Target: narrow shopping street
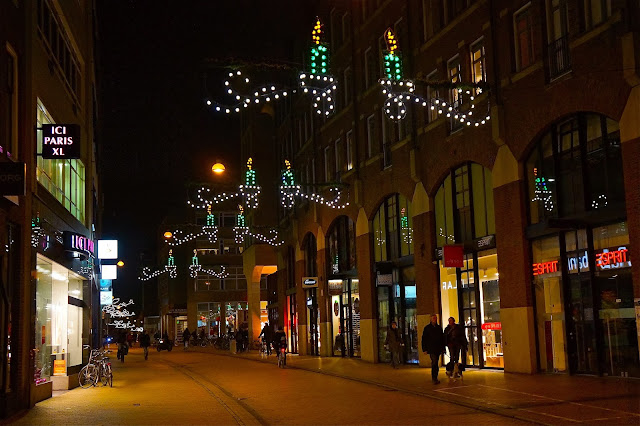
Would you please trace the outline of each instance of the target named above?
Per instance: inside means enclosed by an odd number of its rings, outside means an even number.
[[[235,355],[208,348],[191,348],[187,353],[177,347],[171,352],[151,352],[148,361],[144,361],[141,349],[133,348],[122,364],[113,357],[114,386],[70,390],[39,403],[23,417],[11,419],[19,424],[349,424],[518,424],[522,423],[557,424],[579,423],[636,424],[640,421],[640,382],[630,380],[569,377],[530,376],[469,371],[464,381],[449,382],[441,372],[441,384],[435,388],[429,381],[429,370],[408,366],[395,370],[384,364],[370,364],[358,360],[291,356],[286,369],[277,369],[274,356],[265,360],[253,352]]]

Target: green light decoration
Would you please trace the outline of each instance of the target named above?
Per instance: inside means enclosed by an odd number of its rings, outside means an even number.
[[[293,172],[291,169],[291,165],[289,161],[285,159],[285,164],[286,168],[282,173],[282,184],[286,186],[294,186],[295,184],[295,180]]]
[[[193,250],[194,256],[192,258],[192,266],[196,266],[200,264],[199,263],[197,255],[197,250],[195,249]]]
[[[212,214],[211,209],[211,205],[208,205],[207,210],[206,222],[206,226],[216,226],[215,221],[215,216]]]
[[[169,252],[169,254],[167,262],[167,266],[171,267],[175,267],[175,260],[172,254],[172,249],[170,249]]]
[[[244,227],[246,226],[244,214],[244,210],[242,206],[238,204],[239,212],[237,216],[236,226],[239,227]]]
[[[313,44],[311,50],[311,74],[327,74],[329,62],[329,55],[327,45],[321,42],[322,28],[322,24],[318,18],[316,18],[316,23],[312,32],[312,38]]]
[[[534,188],[535,197],[530,201],[538,201],[542,203],[546,211],[551,212],[554,210],[554,204],[552,192],[547,186],[547,180],[543,177],[538,175],[538,169],[534,168],[533,170],[535,178],[535,190]]]
[[[245,186],[255,186],[256,184],[256,174],[255,170],[252,169],[252,158],[249,158],[247,162],[247,168],[248,168],[245,174]]]
[[[387,79],[394,80],[402,80],[403,76],[403,70],[401,53],[398,51],[397,41],[396,37],[391,28],[389,28],[385,33],[385,37],[388,50],[385,53],[384,60],[385,74]]]

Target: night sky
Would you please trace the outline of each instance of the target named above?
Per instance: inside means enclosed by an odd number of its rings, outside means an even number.
[[[137,276],[142,266],[138,260],[143,250],[156,259],[155,245],[161,233],[159,226],[163,216],[186,210],[188,183],[212,181],[211,166],[217,160],[223,161],[232,175],[238,176],[241,162],[239,147],[239,119],[217,115],[205,106],[207,96],[219,97],[227,70],[222,65],[240,61],[279,63],[301,61],[292,57],[295,44],[301,43],[298,34],[310,33],[314,18],[309,13],[313,0],[252,1],[246,0],[227,1],[217,0],[185,1],[132,0],[98,0],[98,34],[96,58],[99,127],[97,136],[104,198],[103,238],[119,239],[120,256],[126,263],[114,285],[114,297],[141,299],[140,285]],[[259,74],[261,69],[247,70]],[[152,270],[160,265],[151,264]]]

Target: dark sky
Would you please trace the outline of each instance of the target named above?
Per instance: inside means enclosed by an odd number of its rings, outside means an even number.
[[[293,45],[301,42],[295,32],[310,33],[313,17],[307,12],[314,0],[234,0],[167,1],[157,0],[98,0],[98,23],[97,60],[99,132],[98,137],[104,198],[103,237],[119,239],[120,256],[126,263],[114,285],[114,296],[139,300],[141,296],[137,279],[139,253],[146,249],[155,260],[155,244],[160,234],[159,225],[163,216],[186,207],[188,182],[211,181],[211,166],[218,158],[237,174],[241,163],[239,148],[239,123],[237,119],[217,115],[206,108],[205,99],[218,94],[228,70],[220,67],[233,59],[260,62],[292,61]],[[260,74],[260,68],[247,71]]]

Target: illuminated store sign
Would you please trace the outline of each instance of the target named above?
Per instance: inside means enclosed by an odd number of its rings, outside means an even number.
[[[86,257],[93,256],[95,251],[94,245],[94,241],[82,235],[67,231],[63,231],[63,240],[64,250],[69,251],[76,253],[81,256]]]
[[[45,159],[80,159],[80,126],[75,124],[42,124],[42,130],[43,134],[42,139],[42,157]]]
[[[302,279],[302,283],[304,288],[311,288],[318,287],[318,277],[303,277]]]
[[[554,261],[545,262],[539,263],[533,263],[533,274],[534,276],[558,272],[558,261],[556,260]]]
[[[491,322],[487,323],[483,323],[481,326],[481,329],[484,330],[500,330],[502,329],[501,322]]]
[[[617,269],[622,268],[631,267],[631,261],[629,260],[628,249],[625,247],[620,247],[616,250],[605,249],[595,255],[595,261],[597,268],[601,270],[610,269]]]

